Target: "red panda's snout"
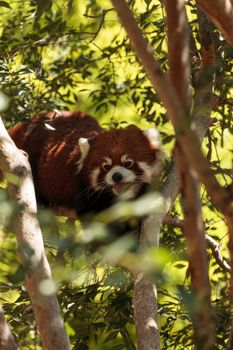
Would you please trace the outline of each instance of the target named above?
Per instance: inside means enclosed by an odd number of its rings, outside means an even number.
[[[107,167],[107,171],[104,177],[103,185],[105,185],[112,190],[113,193],[117,196],[122,196],[126,199],[134,198],[140,186],[141,181],[139,179],[141,174],[136,171],[133,159],[128,158],[127,155],[122,155],[120,164],[113,164],[111,157],[106,157],[102,165],[103,169]],[[92,177],[94,187],[98,184],[98,177]]]
[[[81,147],[83,155],[83,165],[84,175],[88,182],[90,187],[95,191],[109,190],[116,196],[125,199],[131,199],[137,196],[142,186],[150,182],[156,176],[158,176],[161,170],[161,153],[159,133],[154,129],[150,129],[144,132],[134,126],[123,129],[118,129],[100,133],[96,138],[85,144],[83,139]]]

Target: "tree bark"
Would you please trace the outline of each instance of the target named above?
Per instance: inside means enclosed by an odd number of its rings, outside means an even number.
[[[133,302],[134,310],[134,315],[135,321],[138,350],[160,350],[160,338],[159,329],[157,321],[157,292],[156,287],[153,282],[145,278],[142,273],[138,273],[135,275],[134,282]]]
[[[214,348],[215,338],[214,334],[215,330],[211,309],[211,295],[208,272],[208,265],[201,206],[199,191],[199,182],[196,173],[188,162],[177,142],[175,149],[175,158],[180,174],[181,195],[182,199],[184,216],[184,232],[186,240],[187,251],[189,262],[192,289],[198,301],[194,313],[194,341],[198,348],[205,350],[210,350]],[[191,103],[190,84],[189,80],[190,74],[190,55],[188,35],[188,26],[184,0],[174,0],[172,1],[166,0],[165,4],[167,16],[168,38],[168,46],[169,76],[178,97],[183,108],[187,113],[187,118],[191,113]]]
[[[205,238],[207,246],[211,249],[212,253],[213,256],[217,263],[223,270],[227,272],[231,272],[231,270],[230,266],[226,260],[222,257],[220,249],[221,249],[221,245],[210,236],[206,233],[205,234]],[[179,229],[183,231],[184,229],[184,220],[182,220],[175,216],[171,216],[172,215],[166,215],[163,221],[163,224],[168,225],[179,228]]]
[[[220,31],[230,45],[233,45],[233,6],[231,0],[196,0],[197,3],[201,8],[208,16]]]
[[[5,173],[10,173],[16,175],[20,181],[17,186],[11,183],[7,184],[10,197],[17,201],[18,209],[14,224],[19,248],[19,255],[25,270],[25,284],[30,297],[38,329],[41,335],[43,347],[47,350],[66,350],[70,349],[69,343],[61,316],[57,299],[54,292],[49,292],[47,296],[42,287],[44,281],[48,281],[52,283],[51,278],[51,271],[45,254],[42,234],[36,216],[37,211],[35,195],[32,177],[29,163],[24,152],[18,150],[8,134],[0,117],[0,169]]]
[[[208,164],[202,155],[200,151],[199,143],[196,137],[190,129],[186,111],[188,110],[189,102],[186,100],[190,94],[186,93],[184,98],[179,101],[177,96],[181,97],[184,87],[188,87],[187,78],[188,74],[187,57],[187,51],[185,55],[186,61],[184,74],[181,78],[184,84],[178,92],[178,96],[171,87],[167,78],[161,70],[157,62],[153,57],[152,50],[144,38],[124,0],[111,0],[115,7],[119,17],[142,64],[149,76],[153,84],[166,108],[175,128],[178,138],[181,138],[181,144],[186,150],[186,155],[189,160],[193,161],[198,154],[197,160],[194,165],[201,174],[202,179],[207,180],[204,182],[209,182],[209,177],[211,184],[209,190],[216,201],[216,188],[221,194],[221,206],[224,206],[225,197],[230,197],[221,188],[209,170]],[[165,193],[167,190],[167,195],[165,198],[165,205],[163,213],[152,215],[145,220],[142,233],[147,232],[145,240],[155,244],[159,241],[159,230],[162,219],[169,208],[178,191],[178,186],[179,182],[176,170],[174,167],[169,177],[167,189],[165,186]],[[200,112],[199,108],[207,95],[211,96],[211,91],[213,80],[209,80],[208,83],[203,85],[204,93],[195,95],[195,102],[194,111],[195,123],[192,123],[192,128],[194,128],[197,134],[199,139],[202,139],[209,125],[210,98],[206,103],[207,107],[202,108]],[[198,164],[201,158],[201,165],[205,164],[201,172]],[[179,58],[179,52],[176,57],[173,56],[174,62],[178,62]],[[179,17],[171,20],[179,22]],[[148,294],[151,295],[151,291],[149,287]],[[143,287],[140,294],[143,295]],[[177,180],[172,182],[172,178]],[[177,17],[180,14],[176,13]],[[182,101],[184,106],[182,108]]]
[[[231,259],[231,267],[233,267],[233,203],[231,191],[221,187],[214,175],[207,160],[203,155],[200,148],[200,144],[197,135],[194,133],[187,120],[185,112],[174,90],[167,77],[162,71],[158,63],[153,56],[152,50],[144,38],[142,33],[135,21],[132,13],[124,0],[111,0],[114,6],[122,23],[141,62],[151,80],[152,83],[163,103],[173,124],[178,140],[185,155],[197,173],[200,179],[204,184],[213,202],[224,215],[228,226],[229,234],[229,248]],[[233,300],[233,275],[231,275],[230,282],[230,295]]]
[[[188,25],[187,20],[187,16],[185,8],[185,0],[174,0],[172,1],[166,0],[165,5],[167,16],[167,24],[168,46],[168,54],[169,74],[170,80],[179,99],[181,104],[188,115],[190,115],[191,101],[190,80],[190,60],[189,37]]]
[[[152,50],[144,37],[135,20],[131,11],[124,0],[111,0],[125,29],[138,56],[152,83],[167,111],[168,115],[172,122],[177,135],[177,138],[182,146],[183,152],[198,174],[200,179],[204,184],[214,203],[225,216],[229,225],[229,231],[231,231],[231,224],[233,221],[233,202],[230,192],[221,187],[219,184],[210,168],[209,163],[203,155],[200,149],[200,144],[196,135],[190,127],[186,114],[173,87],[170,83],[167,77],[161,69],[153,54]]]
[[[0,349],[3,350],[20,350],[18,344],[17,344],[13,335],[9,327],[6,319],[4,315],[4,312],[1,306],[0,309]]]
[[[189,267],[191,278],[192,289],[196,300],[193,318],[194,328],[194,341],[198,349],[211,350],[215,348],[215,326],[213,320],[211,309],[211,293],[208,272],[208,264],[206,246],[202,216],[201,205],[199,191],[199,184],[195,172],[190,167],[184,156],[182,156],[182,152],[176,152],[177,163],[180,169],[181,181],[181,189],[182,203],[184,215],[184,225],[183,229],[186,240],[187,251],[189,263]]]

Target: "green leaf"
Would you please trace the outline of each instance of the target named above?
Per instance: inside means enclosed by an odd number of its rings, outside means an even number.
[[[105,339],[104,342],[104,344],[116,338],[119,332],[118,330],[116,331],[114,331],[109,334]]]
[[[5,1],[0,1],[0,7],[3,7],[11,9],[11,6]]]
[[[52,1],[50,0],[36,0],[37,4],[37,9],[36,16],[38,20],[43,14],[44,13],[49,10],[50,10],[50,9],[52,5]]]

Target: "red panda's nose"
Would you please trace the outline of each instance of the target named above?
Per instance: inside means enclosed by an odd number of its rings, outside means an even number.
[[[119,172],[115,172],[114,174],[113,172],[112,178],[115,183],[117,183],[121,182],[121,181],[123,178],[122,174]]]

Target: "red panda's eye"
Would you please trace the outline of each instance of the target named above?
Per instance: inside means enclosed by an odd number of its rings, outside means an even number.
[[[123,165],[125,168],[131,168],[134,162],[132,161],[134,160],[128,160],[124,162]]]
[[[109,171],[110,170],[112,166],[109,164],[103,164],[102,166],[105,171]]]

